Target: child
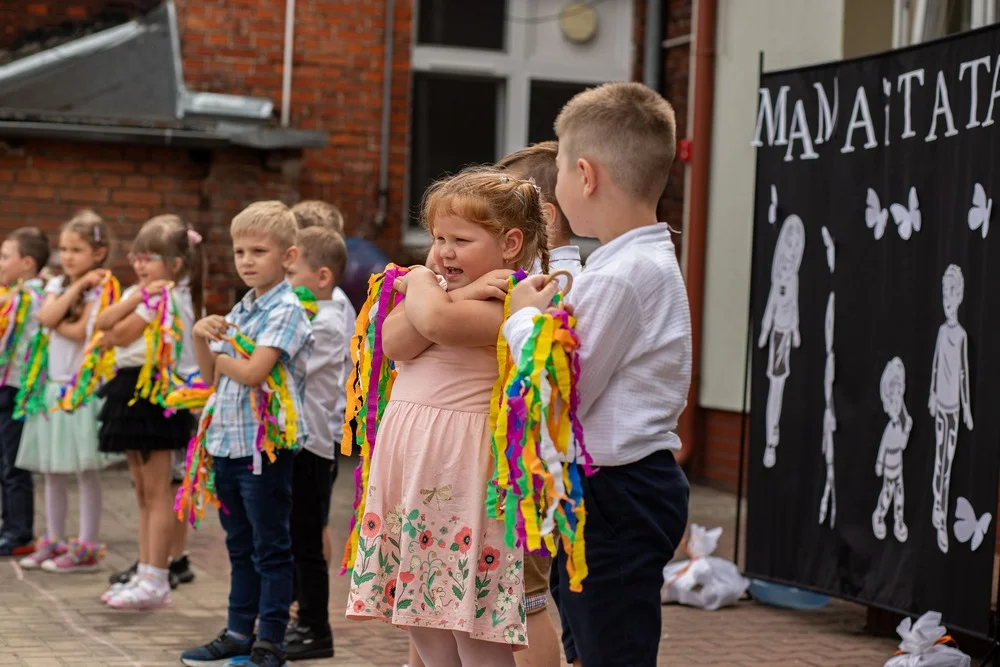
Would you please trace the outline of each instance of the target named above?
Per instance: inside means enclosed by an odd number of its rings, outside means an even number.
[[[15,466],[24,421],[14,419],[15,400],[21,384],[21,375],[28,346],[38,327],[34,314],[41,303],[40,295],[44,285],[37,273],[46,266],[50,254],[48,240],[41,231],[33,227],[23,227],[12,232],[0,247],[0,281],[13,288],[21,282],[22,298],[28,299],[29,309],[22,329],[15,332],[15,318],[11,316],[4,336],[7,340],[0,385],[0,504],[2,508],[2,525],[0,529],[0,556],[25,556],[34,550],[33,528],[34,510],[33,483],[31,473]]]
[[[303,200],[293,206],[291,210],[295,216],[297,224],[300,230],[316,226],[328,228],[342,235],[344,234],[344,219],[340,210],[334,205],[324,201],[316,200]]]
[[[333,656],[333,639],[328,616],[329,592],[328,562],[325,557],[323,539],[330,507],[332,484],[342,428],[331,429],[332,419],[344,397],[349,355],[349,338],[343,327],[343,304],[332,300],[333,288],[341,278],[346,264],[346,247],[340,234],[327,228],[314,226],[300,231],[298,237],[299,255],[287,274],[291,285],[307,287],[317,298],[318,312],[312,321],[314,348],[307,367],[305,411],[310,437],[303,450],[296,455],[293,472],[291,527],[292,549],[295,566],[295,598],[299,604],[297,621],[288,628],[286,653],[289,660],[327,658]]]
[[[214,378],[214,416],[206,433],[206,449],[214,458],[216,492],[226,511],[219,511],[232,568],[227,628],[212,642],[181,654],[183,665],[200,665],[249,655],[249,665],[276,667],[285,663],[284,641],[293,589],[293,566],[289,525],[292,503],[293,451],[279,450],[273,463],[255,449],[258,424],[251,402],[251,390],[265,381],[276,365],[283,367],[297,418],[298,447],[306,442],[309,434],[303,416],[306,367],[313,345],[312,329],[305,311],[284,275],[296,258],[296,219],[282,202],[270,201],[253,203],[234,218],[231,227],[235,265],[240,277],[250,290],[225,318],[214,314],[200,320],[193,329],[195,352],[202,378]],[[236,328],[257,344],[249,360],[236,357],[231,344],[222,340]],[[256,639],[253,626],[259,617]]]
[[[71,412],[42,410],[27,416],[16,464],[19,468],[44,473],[47,532],[37,543],[35,552],[20,561],[21,568],[61,572],[91,571],[97,567],[103,555],[103,547],[98,542],[101,507],[100,470],[115,460],[98,452],[97,415],[101,399],[95,398]],[[107,275],[100,268],[108,257],[111,239],[108,227],[95,212],[84,210],[63,225],[59,242],[60,261],[64,275],[49,281],[44,302],[35,316],[39,324],[49,330],[47,383],[44,389],[45,406],[55,405],[59,398],[61,386],[71,379],[85,357],[85,346],[92,336],[100,285]],[[64,542],[68,498],[68,477],[76,473],[79,488],[80,518],[80,539]]]
[[[557,162],[558,142],[546,141],[524,148],[501,159],[496,165],[518,179],[533,179],[541,191],[547,224],[547,233],[550,255],[549,264],[552,271],[565,270],[576,276],[582,269],[579,247],[571,244],[572,238],[569,225],[556,200],[555,192],[558,170]],[[559,640],[547,608],[552,559],[529,553],[524,553],[524,579],[528,634],[530,641],[528,649],[515,655],[519,667],[546,667],[560,662]],[[541,273],[540,263],[535,263],[534,272]]]
[[[553,596],[561,614],[566,659],[585,665],[655,666],[661,634],[660,592],[663,569],[684,534],[688,510],[688,482],[672,454],[682,446],[674,430],[687,399],[691,370],[690,308],[667,224],[657,222],[656,205],[666,183],[676,147],[673,108],[657,93],[639,83],[610,83],[578,94],[562,109],[555,126],[559,142],[556,196],[575,234],[601,240],[570,293],[580,339],[579,414],[597,473],[582,482],[587,515],[585,534],[588,574],[580,593],[571,592],[565,570],[566,554],[560,550],[553,568]],[[530,276],[511,291],[511,316],[502,329],[513,355],[518,356],[533,328],[532,318],[549,305],[557,287],[543,276]]]
[[[447,293],[432,271],[422,267],[413,269],[397,284],[407,299],[386,318],[382,333],[384,354],[398,362],[398,374],[379,429],[378,449],[372,460],[367,502],[348,602],[349,619],[379,618],[406,627],[425,665],[513,666],[512,646],[527,645],[524,621],[521,550],[506,547],[502,523],[486,517],[485,498],[491,467],[489,413],[492,388],[497,377],[496,340],[503,317],[503,303],[498,300],[455,300],[449,295],[494,270],[530,268],[539,255],[547,267],[544,218],[535,186],[492,169],[472,169],[433,185],[425,197],[422,216],[434,239],[434,264],[443,272]]]
[[[174,452],[185,447],[194,429],[193,418],[188,410],[179,410],[168,416],[153,395],[147,399],[137,396],[137,388],[147,356],[159,351],[147,349],[144,333],[148,326],[159,327],[156,310],[164,287],[173,282],[171,298],[181,322],[181,350],[172,368],[155,368],[153,372],[187,377],[198,370],[190,337],[196,309],[200,311],[203,299],[201,278],[202,254],[199,235],[175,215],[161,215],[151,219],[143,225],[133,243],[129,258],[139,282],[125,291],[121,300],[98,315],[96,326],[104,332],[104,346],[115,345],[116,376],[98,392],[106,399],[100,413],[100,452],[126,454],[139,506],[139,557],[136,574],[125,584],[114,584],[102,598],[110,607],[120,609],[154,609],[170,604],[168,559],[173,526],[176,522],[170,488]]]
[[[952,264],[947,267],[942,279],[943,308],[946,322],[940,326],[935,347],[928,406],[935,423],[936,447],[932,489],[934,500],[932,511],[932,522],[937,531],[938,548],[946,554],[949,546],[947,524],[951,469],[958,437],[960,408],[967,430],[973,430],[969,384],[968,341],[966,331],[957,318],[957,311],[964,297],[964,277],[959,266]]]
[[[872,519],[873,533],[881,541],[886,535],[885,516],[891,501],[894,508],[894,535],[899,542],[906,542],[908,533],[904,520],[903,455],[914,422],[906,410],[904,401],[905,387],[905,368],[900,358],[896,357],[887,363],[880,380],[880,392],[884,410],[889,418],[882,437],[875,466],[876,475],[883,478],[883,484]]]

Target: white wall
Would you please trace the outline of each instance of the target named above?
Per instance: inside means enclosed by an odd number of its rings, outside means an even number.
[[[755,156],[751,142],[755,126],[758,79],[758,52],[765,51],[765,70],[781,69],[842,58],[844,24],[844,0],[718,0],[718,17],[708,220],[702,371],[700,404],[708,409],[741,410],[747,322]]]

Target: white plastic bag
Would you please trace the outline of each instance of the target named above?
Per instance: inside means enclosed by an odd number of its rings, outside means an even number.
[[[897,627],[897,632],[902,640],[899,645],[902,654],[892,657],[885,663],[884,667],[971,667],[971,657],[955,648],[935,643],[946,635],[946,628],[940,624],[941,616],[940,612],[928,611],[915,622],[911,622],[911,618],[905,618]]]
[[[686,547],[690,560],[671,563],[664,568],[664,584],[661,590],[662,603],[675,602],[708,610],[714,610],[733,604],[743,596],[750,584],[749,580],[743,577],[734,563],[721,558],[712,556],[722,532],[721,526],[708,531],[698,524],[692,524]]]

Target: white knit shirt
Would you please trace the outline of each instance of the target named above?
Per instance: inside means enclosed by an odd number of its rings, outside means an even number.
[[[637,228],[596,249],[575,281],[566,300],[573,305],[580,346],[579,410],[586,446],[596,466],[615,466],[635,462],[661,449],[680,450],[681,444],[675,431],[678,419],[685,406],[691,378],[691,332],[689,307],[685,287],[666,223]],[[518,356],[533,328],[532,319],[540,311],[528,307],[512,315],[502,329],[513,354]]]

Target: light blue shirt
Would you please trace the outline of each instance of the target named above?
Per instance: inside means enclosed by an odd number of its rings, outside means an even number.
[[[313,343],[312,328],[305,309],[287,281],[282,281],[257,299],[251,289],[225,318],[238,326],[241,332],[260,346],[272,347],[282,351],[278,363],[285,369],[297,416],[298,439],[296,445],[301,448],[309,437],[303,409],[308,359],[312,353]],[[252,388],[223,375],[216,389],[214,416],[206,434],[206,449],[212,456],[234,458],[256,456],[255,443],[259,426],[252,409],[250,396]],[[213,342],[210,346],[212,351],[236,357],[238,354],[229,342]]]

